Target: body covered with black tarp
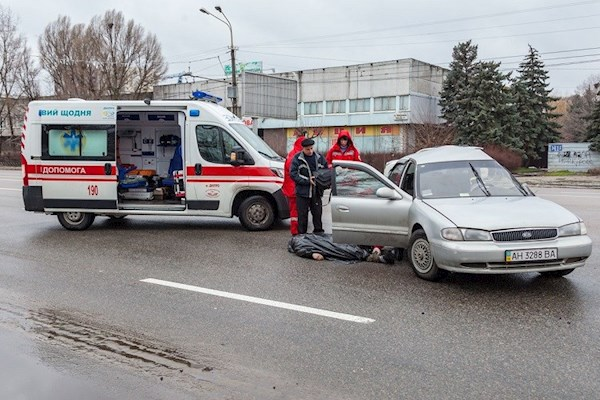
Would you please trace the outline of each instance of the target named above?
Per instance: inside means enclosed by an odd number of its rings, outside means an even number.
[[[349,262],[357,262],[366,260],[370,252],[356,245],[333,243],[331,235],[325,234],[300,234],[292,237],[288,244],[288,251],[301,257],[312,258],[312,253],[318,253],[328,260],[339,260]]]

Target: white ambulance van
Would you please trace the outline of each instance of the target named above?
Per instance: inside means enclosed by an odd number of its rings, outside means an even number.
[[[100,215],[118,219],[130,215],[156,215],[238,217],[247,230],[266,230],[271,228],[275,220],[289,218],[289,208],[281,189],[283,181],[283,159],[231,112],[215,104],[199,101],[89,101],[73,99],[64,101],[34,101],[29,104],[23,128],[22,142],[23,197],[25,210],[56,215],[64,228],[71,230],[85,230]]]

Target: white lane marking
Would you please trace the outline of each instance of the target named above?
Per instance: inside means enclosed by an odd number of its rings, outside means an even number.
[[[23,189],[8,188],[4,188],[0,187],[0,190],[16,191],[20,191]]]
[[[276,301],[254,297],[232,293],[210,289],[190,285],[150,278],[140,280],[144,282],[191,291],[243,301],[270,306],[322,316],[348,321],[366,324],[376,321],[373,319],[325,310]]]

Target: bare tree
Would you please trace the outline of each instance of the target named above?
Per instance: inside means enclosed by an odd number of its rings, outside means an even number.
[[[69,17],[61,16],[47,26],[39,40],[40,60],[41,65],[50,74],[55,93],[59,97],[77,97],[93,99],[100,98],[102,94],[101,70],[95,56],[89,31],[84,24],[71,25]]]
[[[139,98],[153,86],[166,73],[166,63],[155,35],[145,32],[144,28],[135,24],[133,20],[125,21],[122,13],[111,9],[102,16],[94,16],[87,27],[81,24],[72,26],[68,17],[63,16],[47,26],[43,36],[39,40],[42,66],[49,72],[53,80],[56,93],[59,97],[108,98],[119,98],[126,94]]]
[[[429,147],[434,147],[447,144],[452,144],[456,136],[456,129],[445,123],[436,114],[436,108],[433,100],[416,105],[411,117],[408,151],[412,153],[421,149]]]
[[[567,141],[581,142],[586,139],[588,132],[588,126],[589,122],[587,118],[591,115],[596,97],[597,90],[595,86],[600,80],[600,75],[596,74],[587,78],[577,89],[576,94],[565,99],[567,103],[566,110],[559,121],[562,125],[561,134],[562,140]]]
[[[9,141],[15,142],[20,135],[21,122],[26,102],[39,96],[39,87],[37,83],[37,76],[39,71],[32,61],[30,50],[23,35],[17,33],[17,22],[11,11],[0,5],[0,128],[0,133],[8,133]]]
[[[437,124],[429,122],[418,124],[413,124],[412,127],[414,134],[414,147],[409,151],[412,152],[425,148],[439,146],[453,143],[456,134],[456,130],[447,124]]]

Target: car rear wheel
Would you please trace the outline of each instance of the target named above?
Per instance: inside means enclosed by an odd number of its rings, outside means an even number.
[[[546,277],[555,278],[561,277],[569,274],[575,270],[573,269],[564,269],[566,270],[548,271],[544,272],[540,272],[541,275]]]
[[[245,228],[251,231],[259,231],[271,229],[275,219],[275,212],[271,203],[265,197],[256,195],[257,196],[252,196],[246,199],[240,204],[238,212],[239,217],[242,224]]]
[[[90,213],[74,212],[64,212],[56,214],[61,225],[68,230],[84,230],[90,227],[95,218],[95,215]]]
[[[447,276],[448,272],[439,268],[436,263],[433,257],[430,244],[424,231],[420,229],[415,231],[411,237],[407,251],[410,264],[413,270],[417,276],[423,279],[431,281],[437,281]]]

